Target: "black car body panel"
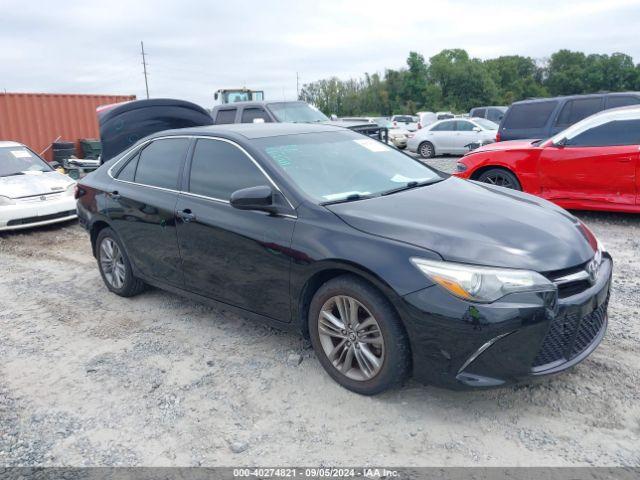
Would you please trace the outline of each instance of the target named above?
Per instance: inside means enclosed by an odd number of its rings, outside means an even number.
[[[529,379],[568,368],[586,356],[601,341],[606,325],[606,307],[613,264],[608,254],[592,283],[560,296],[555,292],[510,294],[488,305],[465,301],[450,294],[410,264],[411,257],[535,270],[541,272],[584,270],[596,251],[578,227],[577,220],[560,208],[535,197],[452,178],[385,196],[339,204],[322,205],[305,195],[266,158],[252,141],[269,136],[341,132],[345,130],[326,125],[279,124],[247,124],[200,127],[156,133],[79,181],[78,214],[82,225],[90,232],[93,243],[100,228],[111,226],[122,239],[136,276],[153,285],[211,304],[222,304],[248,316],[306,334],[309,293],[331,277],[350,271],[371,283],[393,304],[410,339],[414,376],[422,381],[454,388],[490,387]],[[254,159],[286,200],[286,208],[278,215],[235,209],[227,202],[188,193],[187,176],[195,142],[202,138],[221,139],[235,144]],[[174,137],[188,138],[191,142],[181,163],[182,174],[175,190],[156,188],[113,179],[121,165],[151,141]],[[179,213],[189,210],[188,221]],[[551,363],[537,365],[542,357]]]

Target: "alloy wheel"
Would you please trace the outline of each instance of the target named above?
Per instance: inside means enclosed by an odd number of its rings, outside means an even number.
[[[333,296],[325,302],[320,311],[317,325],[321,347],[334,368],[347,377],[359,381],[366,381],[376,376],[382,367],[385,356],[385,347],[380,326],[375,318],[364,305],[354,298],[345,295]]]
[[[507,188],[515,189],[516,187],[511,179],[506,175],[496,172],[488,175],[483,178],[483,182],[490,184]]]
[[[424,158],[428,158],[432,157],[433,153],[432,151],[432,147],[429,143],[425,143],[420,146],[420,153]]]
[[[116,242],[112,239],[107,237],[101,242],[100,249],[100,264],[106,280],[110,286],[116,289],[121,289],[125,282],[125,277],[126,269],[122,253]]]

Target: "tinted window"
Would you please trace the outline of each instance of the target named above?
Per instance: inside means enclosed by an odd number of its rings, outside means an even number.
[[[399,122],[410,123],[415,121],[412,116],[394,116],[393,119],[393,121]]]
[[[564,126],[569,126],[601,110],[602,100],[600,96],[596,98],[589,98],[572,100],[568,101],[562,109],[557,121],[555,125]]]
[[[607,108],[613,108],[625,106],[632,105],[640,104],[640,98],[638,97],[627,95],[618,95],[614,96],[611,96],[606,99],[607,104]]]
[[[472,117],[477,117],[484,118],[486,114],[486,109],[480,108],[478,109],[473,109],[470,115]]]
[[[463,121],[457,121],[456,124],[457,124],[457,128],[455,128],[459,131],[472,131],[475,126],[471,122]]]
[[[236,113],[236,109],[226,109],[222,110],[219,110],[216,116],[216,121],[215,119],[216,124],[233,124],[235,121]]]
[[[640,119],[624,120],[613,121],[592,128],[581,133],[567,141],[567,145],[574,146],[598,146],[621,145],[633,145],[640,144]]]
[[[228,200],[233,192],[239,189],[258,186],[269,185],[268,181],[252,161],[239,149],[233,145],[226,142],[214,140],[198,140],[194,152],[191,169],[189,191],[196,194],[223,200]]]
[[[451,131],[455,130],[455,121],[446,121],[434,126],[431,130],[434,131]]]
[[[189,140],[185,138],[169,139],[155,140],[142,151],[138,160],[138,164],[135,175],[135,182],[148,185],[171,189],[177,189],[179,175],[186,152]]]
[[[495,122],[500,122],[504,116],[505,111],[495,108],[490,108],[492,109],[488,109],[486,117],[488,119]]]
[[[120,180],[133,182],[134,180],[137,164],[140,153],[141,152],[137,152],[134,156],[127,161],[126,162],[123,168],[121,168],[116,177]]]
[[[242,117],[241,122],[244,123],[252,123],[254,119],[262,119],[265,123],[270,121],[264,109],[260,108],[245,108],[242,113]]]
[[[509,110],[503,127],[509,129],[527,129],[540,128],[544,127],[557,104],[556,100],[546,102],[536,102],[512,105]]]

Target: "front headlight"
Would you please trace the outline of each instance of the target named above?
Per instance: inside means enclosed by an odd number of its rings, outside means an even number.
[[[15,201],[12,199],[7,197],[1,196],[0,197],[0,206],[13,205],[15,204]]]
[[[435,282],[457,297],[470,301],[487,303],[495,301],[511,293],[524,292],[555,291],[555,285],[542,275],[533,271],[484,267],[440,261],[436,261],[413,257],[411,261],[419,270]]]

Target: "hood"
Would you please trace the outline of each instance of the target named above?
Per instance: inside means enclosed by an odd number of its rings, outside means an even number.
[[[520,149],[528,149],[539,148],[531,144],[537,140],[535,139],[524,139],[522,140],[503,141],[492,143],[481,147],[473,151],[473,153],[487,152],[492,151],[500,151]],[[495,137],[497,132],[492,132],[491,136]]]
[[[435,184],[371,199],[326,206],[349,225],[361,231],[414,245],[436,252],[449,261],[482,265],[527,269],[543,272],[564,269],[584,263],[593,257],[594,251],[580,229],[578,221],[566,211],[542,199],[519,192],[451,177]]]
[[[0,177],[0,196],[8,197],[13,199],[22,197],[49,194],[64,191],[67,187],[75,182],[69,177],[54,171],[35,174],[27,174],[4,177]]]

